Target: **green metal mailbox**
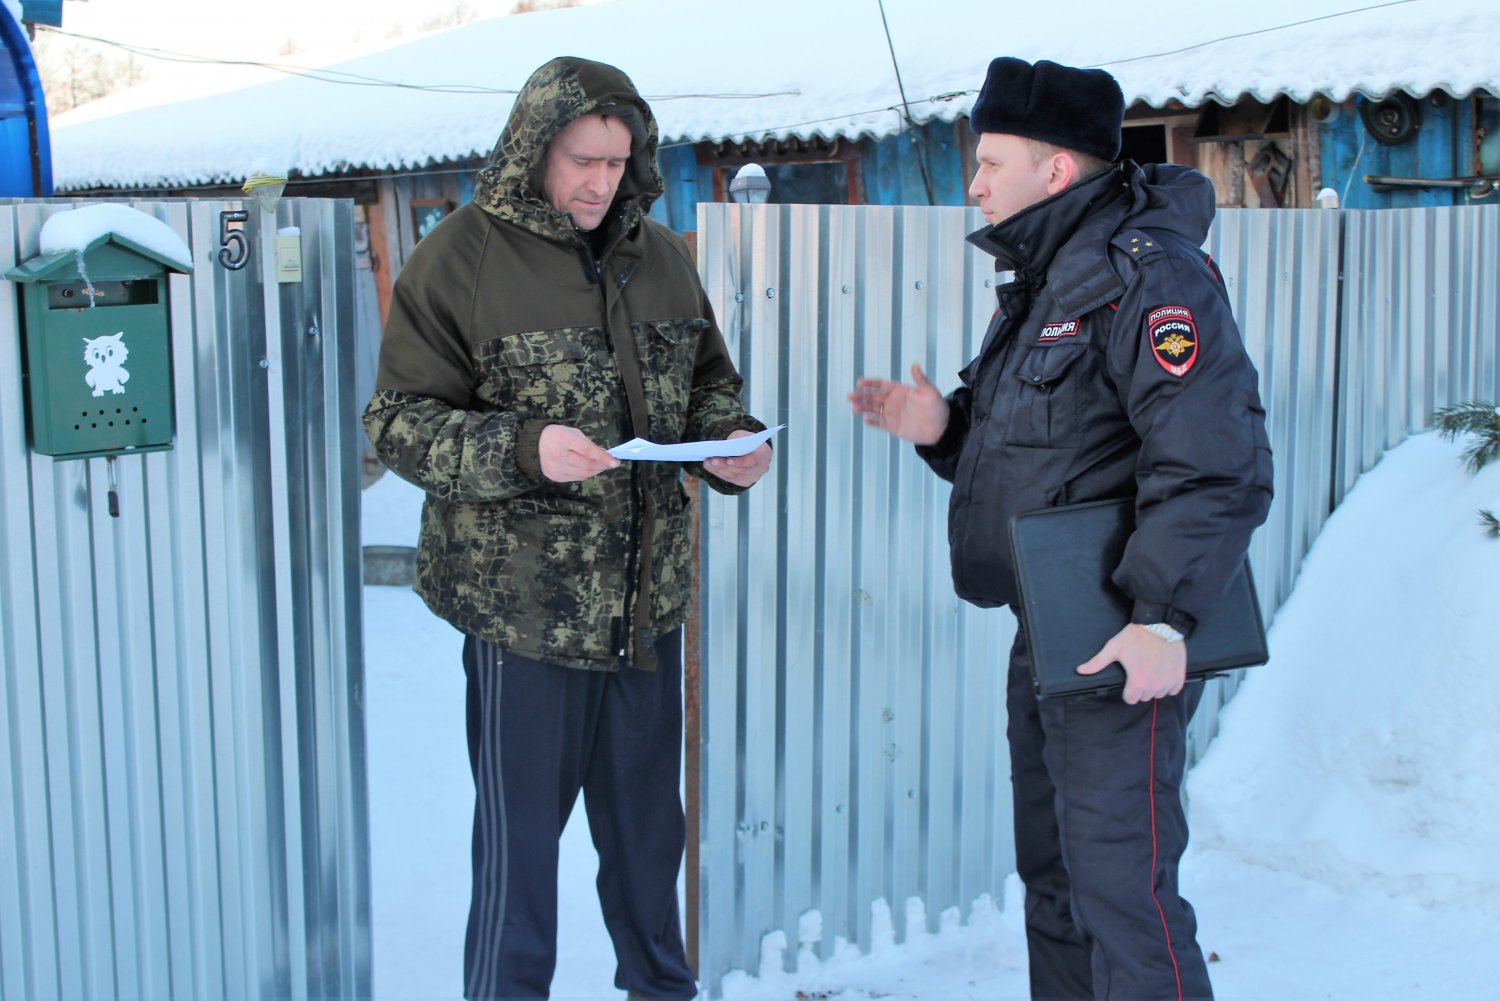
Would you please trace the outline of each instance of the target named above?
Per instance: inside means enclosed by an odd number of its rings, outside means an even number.
[[[183,272],[182,266],[118,234],[108,232],[80,251],[68,250],[34,257],[5,273],[6,278],[22,283],[23,364],[31,441],[35,451],[62,458],[83,458],[170,449],[175,432],[166,272]]]

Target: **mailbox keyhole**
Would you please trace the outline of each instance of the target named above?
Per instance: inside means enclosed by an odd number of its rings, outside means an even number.
[[[47,297],[48,308],[54,310],[60,309],[75,310],[94,307],[153,305],[159,303],[158,281],[102,281],[92,282],[78,282],[63,284],[48,284]]]

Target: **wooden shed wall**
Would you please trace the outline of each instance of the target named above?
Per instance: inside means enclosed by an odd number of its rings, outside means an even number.
[[[1431,207],[1471,204],[1464,189],[1446,188],[1413,189],[1377,193],[1364,180],[1365,175],[1438,178],[1467,176],[1476,172],[1474,152],[1476,122],[1473,98],[1454,98],[1440,92],[1420,98],[1421,123],[1413,138],[1399,145],[1382,146],[1365,130],[1358,108],[1361,97],[1342,103],[1330,120],[1318,126],[1323,184],[1341,193],[1341,207],[1357,209]]]

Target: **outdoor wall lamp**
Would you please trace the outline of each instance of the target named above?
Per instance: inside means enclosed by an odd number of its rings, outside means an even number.
[[[757,204],[764,203],[768,200],[771,184],[763,167],[755,163],[747,163],[737,171],[729,186],[729,191],[734,202],[739,203]]]

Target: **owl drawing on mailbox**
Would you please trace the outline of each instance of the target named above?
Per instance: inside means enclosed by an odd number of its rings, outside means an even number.
[[[87,384],[92,388],[94,397],[101,397],[107,392],[121,395],[124,391],[124,384],[130,377],[123,365],[129,354],[128,348],[123,343],[123,330],[113,335],[106,335],[91,339],[85,338],[84,362],[90,367],[84,377]]]

